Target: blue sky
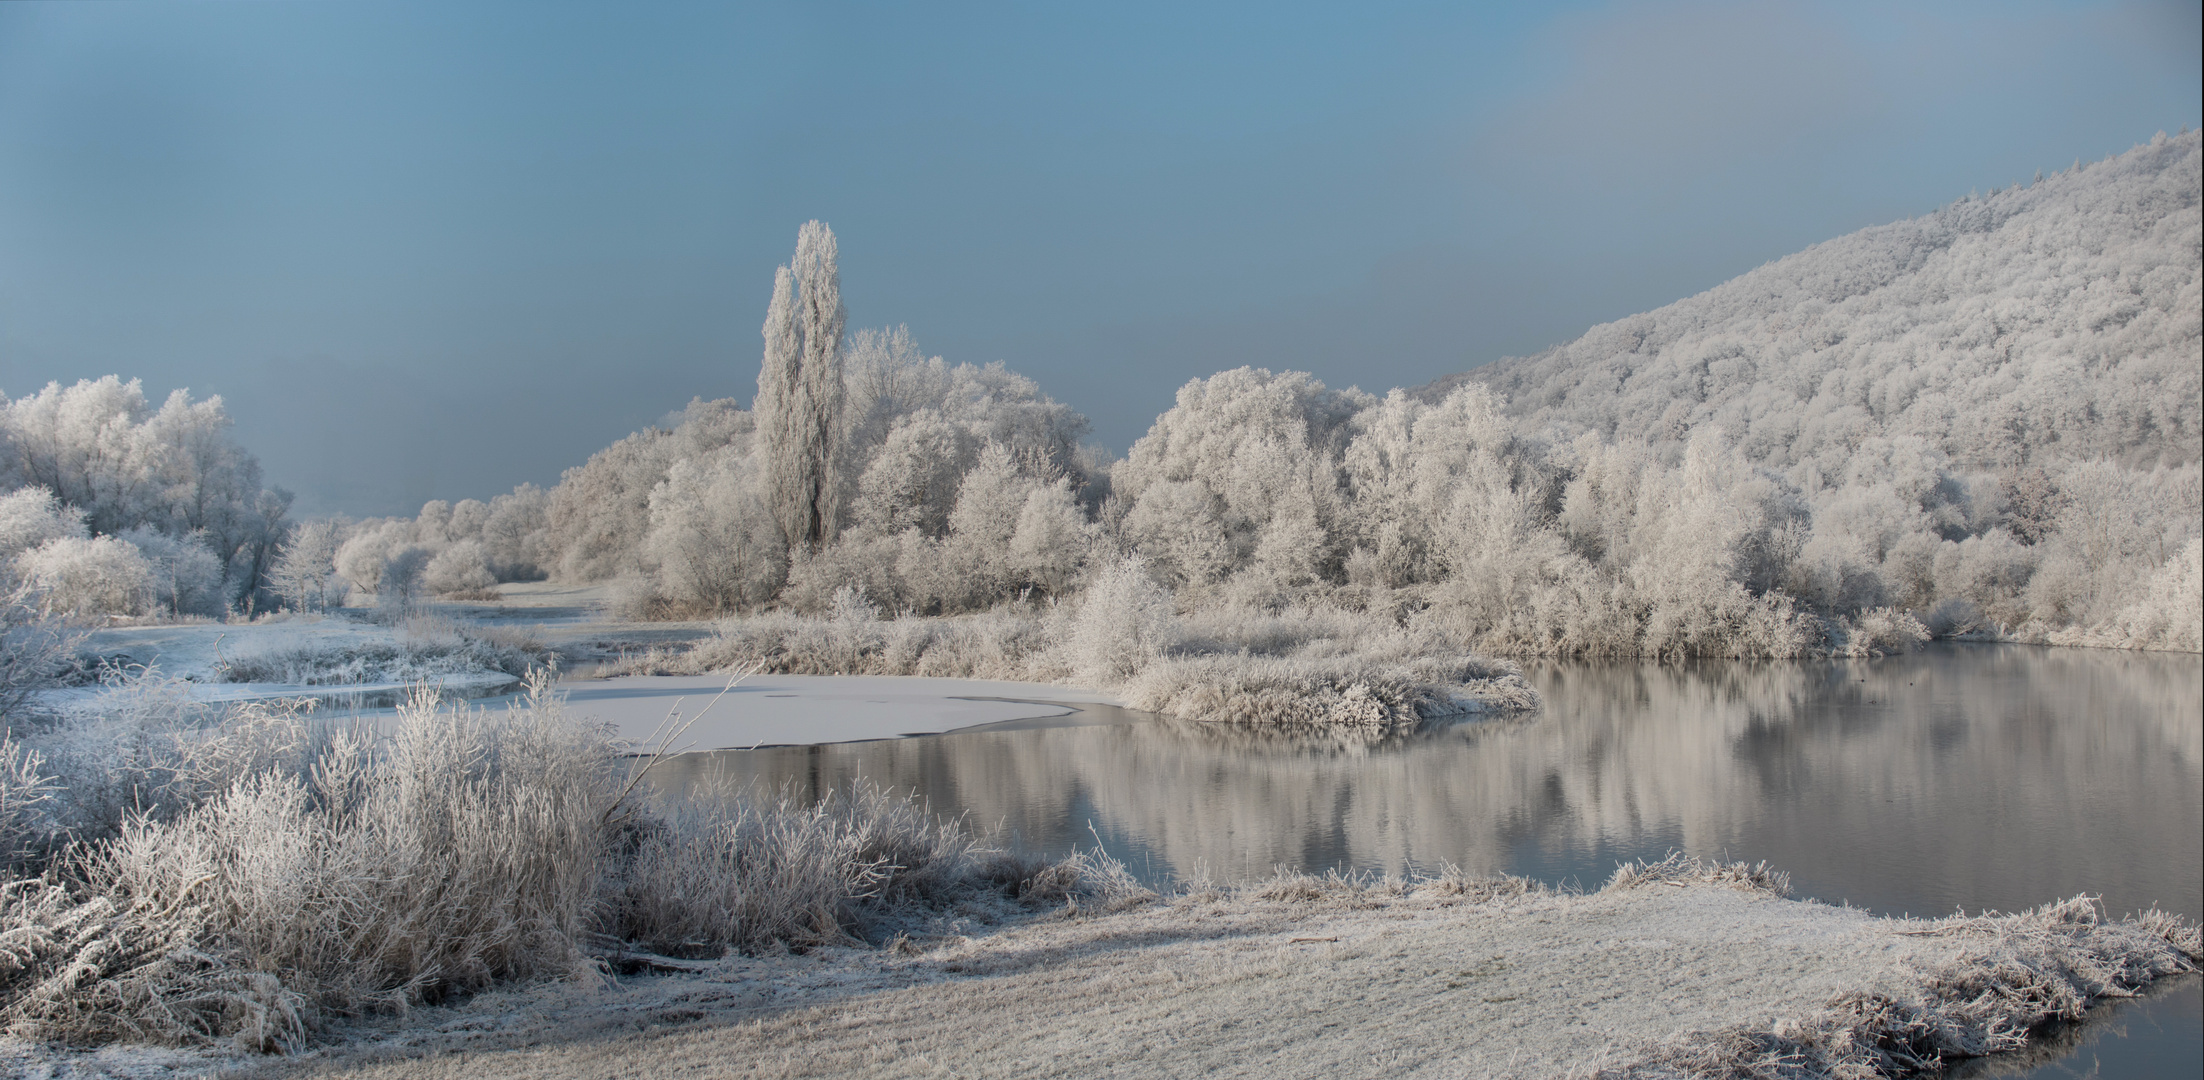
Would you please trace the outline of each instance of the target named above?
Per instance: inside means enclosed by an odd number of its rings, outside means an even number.
[[[1605,321],[1688,295],[1810,244],[2200,123],[2199,4],[1599,4],[1479,5],[411,4],[0,4],[0,392],[113,373],[226,397],[242,440],[306,512],[390,513],[540,482],[694,397],[751,396],[772,273],[809,217],[836,228],[852,326],[908,324],[923,347],[952,361],[1003,361],[1094,419],[1096,439],[1122,453],[1187,379],[1243,364],[1311,370],[1330,383],[1383,390],[1544,347]]]

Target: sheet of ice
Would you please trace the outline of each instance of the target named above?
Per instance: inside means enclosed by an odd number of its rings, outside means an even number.
[[[621,737],[640,745],[653,745],[674,713],[688,725],[671,749],[683,751],[862,741],[941,732],[1009,721],[1066,715],[1076,711],[1069,706],[1033,702],[1122,704],[1108,695],[1059,685],[971,679],[876,676],[758,675],[731,687],[726,676],[629,676],[603,680],[577,680],[559,684],[572,713],[614,723]]]

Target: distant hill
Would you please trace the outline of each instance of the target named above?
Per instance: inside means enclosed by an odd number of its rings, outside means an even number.
[[[1919,435],[1941,450],[1956,470],[1998,470],[2055,459],[2108,459],[2133,468],[2198,461],[2204,409],[2200,207],[2200,137],[2187,131],[2020,187],[1968,197],[1920,218],[1869,228],[1812,247],[1660,309],[1595,327],[1574,342],[1437,380],[1413,393],[1432,402],[1468,379],[1497,389],[1526,428],[1566,438],[1588,429],[1610,437],[1668,442],[1715,424],[1751,458],[1786,471],[1811,464],[1834,476],[1866,438]]]

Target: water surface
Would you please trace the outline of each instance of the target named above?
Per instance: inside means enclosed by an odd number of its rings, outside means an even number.
[[[1953,644],[1905,657],[1868,661],[1548,664],[1525,671],[1546,697],[1539,713],[1385,739],[1241,729],[1088,709],[1093,724],[686,756],[666,781],[680,785],[710,772],[816,794],[863,778],[919,793],[936,808],[1001,828],[1016,846],[1045,853],[1100,844],[1149,879],[1265,876],[1275,867],[1405,873],[1455,866],[1596,889],[1623,859],[1658,858],[1672,850],[1708,858],[1766,861],[1790,873],[1795,894],[1896,915],[2020,909],[2089,892],[2117,916],[2153,906],[2204,918],[2204,663],[2198,656]],[[2125,1028],[2166,1031],[2183,1075],[2198,1076],[2199,1036],[2180,994],[2131,1009]],[[2112,1034],[2090,1045],[2135,1044]]]

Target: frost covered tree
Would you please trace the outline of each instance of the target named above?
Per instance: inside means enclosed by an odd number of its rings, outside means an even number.
[[[410,614],[417,604],[425,584],[426,572],[434,556],[427,547],[407,543],[393,551],[385,558],[378,574],[376,594],[378,605],[388,614],[399,616]]]
[[[700,459],[677,461],[651,496],[652,525],[644,553],[654,572],[657,595],[673,613],[718,614],[762,606],[773,598],[787,577],[787,552],[747,445],[737,444]]]
[[[223,569],[204,543],[195,537],[178,539],[150,529],[140,528],[123,532],[119,538],[137,548],[146,562],[151,585],[151,605],[155,614],[214,617],[221,615],[226,607],[223,591]]]
[[[502,582],[541,579],[554,561],[549,552],[549,494],[535,485],[523,483],[509,493],[492,497],[479,532],[493,571]]]
[[[1354,418],[1372,399],[1356,390],[1333,391],[1306,373],[1242,368],[1191,381],[1179,390],[1176,406],[1159,418],[1111,477],[1117,495],[1131,505],[1122,525],[1127,538],[1179,584],[1198,584],[1251,571],[1243,583],[1256,592],[1271,593],[1341,578],[1346,554],[1341,463]]]
[[[229,437],[230,420],[219,396],[194,402],[186,391],[176,390],[156,409],[148,403],[140,383],[109,376],[65,386],[53,382],[38,393],[0,405],[0,488],[41,487],[81,514],[93,535],[113,535],[137,527],[204,544],[226,572],[225,597],[246,598],[257,589],[280,538],[290,496],[278,489],[263,489],[259,463]]]
[[[426,590],[439,596],[470,598],[495,595],[493,587],[498,581],[489,568],[487,552],[480,539],[467,538],[450,543],[435,551],[423,569],[421,580]]]
[[[24,487],[0,496],[0,565],[23,552],[64,537],[85,537],[88,533],[81,511],[61,504],[50,491],[39,487]]]
[[[763,332],[765,348],[754,407],[761,435],[769,504],[790,549],[810,554],[833,539],[838,529],[843,484],[839,471],[843,421],[844,389],[841,350],[846,314],[840,298],[835,236],[826,225],[814,219],[800,229],[793,262],[776,270],[774,290]]]
[[[342,601],[345,587],[337,574],[336,557],[343,539],[344,526],[336,520],[323,519],[303,522],[293,528],[280,549],[270,577],[271,584],[287,606],[300,611],[324,611]]]

